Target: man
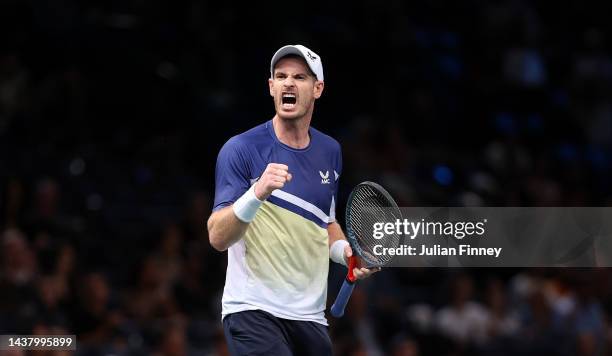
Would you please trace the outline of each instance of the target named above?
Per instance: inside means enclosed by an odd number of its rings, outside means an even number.
[[[339,225],[335,220],[335,203],[342,166],[341,151],[338,142],[310,126],[315,100],[321,97],[324,87],[322,63],[319,55],[300,44],[279,48],[271,60],[269,90],[274,100],[276,114],[271,120],[228,140],[219,153],[216,168],[216,188],[213,212],[208,221],[210,244],[219,251],[228,250],[228,266],[222,304],[223,327],[231,355],[332,355],[325,314],[329,259],[346,266],[346,259],[353,254]],[[358,279],[364,278],[376,271],[357,267],[354,272]]]

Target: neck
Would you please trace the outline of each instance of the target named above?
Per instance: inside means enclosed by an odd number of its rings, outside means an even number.
[[[309,128],[311,119],[306,117],[295,119],[283,119],[276,115],[275,115],[272,121],[275,134],[282,143],[290,147],[297,149],[302,149],[307,147],[310,143]]]

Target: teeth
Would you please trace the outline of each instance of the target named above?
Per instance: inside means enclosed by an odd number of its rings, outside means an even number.
[[[289,93],[284,93],[283,96],[283,98],[295,98],[296,96],[295,94]]]

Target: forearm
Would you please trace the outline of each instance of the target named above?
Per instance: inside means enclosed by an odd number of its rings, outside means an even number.
[[[288,167],[283,164],[269,163],[258,182],[249,188],[232,206],[226,207],[212,214],[208,221],[207,225],[209,234],[209,239],[212,246],[219,251],[224,251],[243,237],[249,224],[255,217],[257,212],[264,200],[268,198],[274,190],[283,188],[286,182],[290,181],[292,177],[288,171]]]
[[[213,213],[210,217],[207,224],[210,244],[218,251],[224,251],[243,237],[247,229],[249,224],[242,221],[237,218],[231,206],[229,206]]]
[[[340,225],[335,222],[328,225],[328,231],[330,251],[330,260],[348,267],[348,259],[353,255],[353,251],[348,243]],[[367,268],[361,267],[361,263],[358,257],[356,268],[353,269],[353,273],[356,279],[362,279],[367,277],[376,272],[380,271],[380,268]]]
[[[346,240],[346,238],[340,226],[337,222],[333,222],[328,225],[329,245],[330,249],[334,242],[335,242],[339,240]]]
[[[329,246],[330,250],[330,259],[335,262],[340,264],[347,265],[346,254],[345,250],[346,250],[348,243],[346,242],[346,238],[340,226],[337,222],[333,222],[328,225]],[[338,241],[342,241],[338,243]]]

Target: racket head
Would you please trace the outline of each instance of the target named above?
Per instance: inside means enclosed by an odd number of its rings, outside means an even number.
[[[395,201],[387,191],[377,183],[366,181],[357,185],[351,192],[347,201],[345,218],[346,222],[347,239],[353,250],[354,254],[358,255],[365,264],[365,268],[382,267],[388,265],[391,261],[393,256],[386,254],[376,255],[373,248],[377,245],[387,248],[394,248],[399,245],[401,238],[399,234],[386,235],[381,239],[375,239],[373,236],[373,229],[374,223],[394,222],[402,217],[401,211]]]

